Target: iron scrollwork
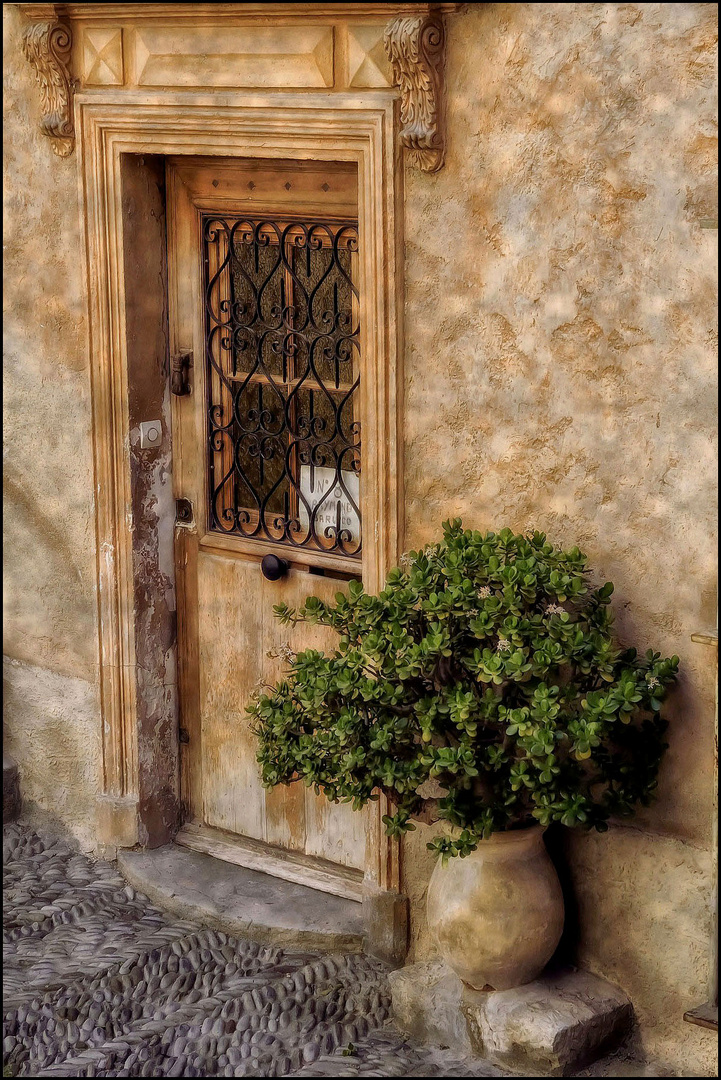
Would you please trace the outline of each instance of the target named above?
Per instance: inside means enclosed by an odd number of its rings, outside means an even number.
[[[294,548],[309,548],[349,556],[361,555],[360,479],[361,465],[361,431],[358,417],[359,357],[358,292],[353,278],[359,231],[355,222],[267,220],[207,215],[203,220],[209,492],[209,528]]]

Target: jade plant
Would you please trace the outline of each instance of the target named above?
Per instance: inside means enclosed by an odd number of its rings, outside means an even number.
[[[444,523],[442,541],[405,555],[378,595],[368,595],[356,580],[330,604],[312,596],[296,611],[281,603],[273,610],[284,624],[306,621],[330,627],[340,635],[336,649],[329,655],[311,649],[295,654],[286,649],[287,675],[274,686],[260,689],[248,709],[259,740],[258,758],[265,787],[302,781],[333,801],[351,802],[355,810],[384,792],[393,812],[383,817],[389,835],[399,837],[418,821],[444,820],[456,827],[427,845],[444,857],[469,854],[490,832],[554,823],[605,830],[610,816],[625,816],[652,798],[665,745],[661,703],[678,670],[679,657],[619,648],[611,636],[611,582],[593,588],[586,557],[576,546],[564,552],[548,542],[545,533],[481,532],[465,529],[458,519]]]

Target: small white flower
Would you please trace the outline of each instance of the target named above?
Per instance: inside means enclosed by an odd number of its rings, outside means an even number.
[[[491,595],[491,591],[490,587],[486,586],[482,586],[478,591],[478,596],[482,599],[489,598]]]
[[[500,636],[496,647],[496,651],[507,651],[511,649],[511,643],[506,639]]]
[[[280,659],[287,663],[291,663],[295,658],[296,654],[291,648],[289,643],[285,642],[278,646],[270,649],[266,654],[267,657],[271,659]]]
[[[411,563],[410,557],[407,552],[400,556],[399,563],[401,566],[408,567]]]
[[[653,688],[660,685],[659,680],[655,677],[646,675],[648,687]]]
[[[560,605],[556,604],[549,604],[546,609],[546,614],[561,614],[565,613],[565,608]]]

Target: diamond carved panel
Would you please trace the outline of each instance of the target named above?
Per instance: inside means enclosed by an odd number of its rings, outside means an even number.
[[[124,82],[123,44],[122,29],[118,28],[87,28],[83,31],[82,44],[82,82],[88,86],[121,86]]]
[[[360,88],[384,88],[392,86],[392,71],[384,45],[384,37],[385,25],[362,24],[348,27],[348,42],[349,86]]]

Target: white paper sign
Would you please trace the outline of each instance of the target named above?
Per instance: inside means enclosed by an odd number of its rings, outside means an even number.
[[[312,512],[319,503],[324,500],[314,519],[316,536],[323,537],[326,527],[336,528],[338,520],[338,508],[340,504],[340,527],[351,535],[348,544],[357,544],[360,539],[360,523],[358,515],[346,493],[348,492],[356,506],[360,506],[359,497],[360,477],[356,473],[342,470],[340,474],[345,490],[336,480],[336,473],[335,469],[308,466],[304,465],[300,470],[300,489]],[[310,526],[308,510],[301,499],[299,510],[299,516],[302,527],[308,530]],[[335,486],[333,491],[325,497],[334,482]]]

